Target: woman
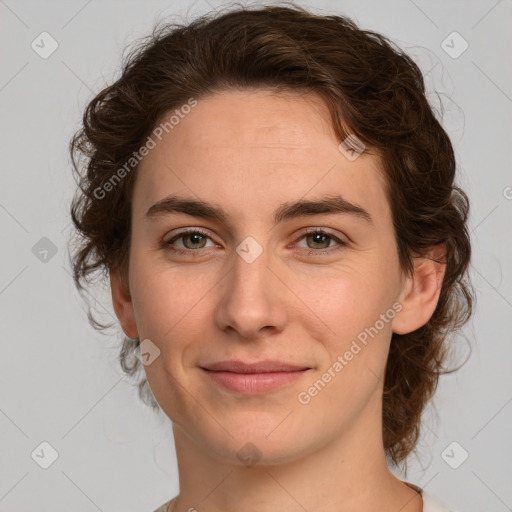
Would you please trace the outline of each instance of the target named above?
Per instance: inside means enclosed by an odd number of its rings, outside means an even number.
[[[144,369],[138,392],[153,409],[162,409],[172,422],[180,479],[180,494],[157,511],[371,511],[431,512],[447,510],[432,494],[391,474],[388,464],[402,465],[415,447],[421,427],[421,414],[436,387],[451,336],[471,315],[472,291],[467,274],[471,249],[466,224],[469,206],[466,194],[454,184],[456,166],[452,145],[426,100],[422,74],[414,62],[383,35],[361,30],[345,16],[318,16],[294,5],[286,7],[236,8],[222,14],[204,16],[185,26],[162,26],[126,58],[121,78],[98,94],[86,108],[83,128],[72,138],[71,151],[80,186],[72,204],[72,218],[80,236],[73,255],[74,278],[79,289],[97,269],[110,279],[114,309],[126,336],[120,353],[121,366],[131,376]],[[80,165],[76,156],[86,156],[86,166]]]

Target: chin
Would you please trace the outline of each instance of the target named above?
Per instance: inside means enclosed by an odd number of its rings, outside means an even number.
[[[242,414],[237,419],[225,417],[221,422],[226,431],[217,425],[217,428],[204,424],[205,430],[195,431],[194,435],[202,439],[198,442],[217,458],[228,464],[251,467],[258,465],[275,465],[289,463],[309,452],[313,452],[321,440],[311,439],[309,443],[304,423],[292,420],[293,414],[286,419],[287,414],[275,415],[268,414],[262,415],[258,412]]]

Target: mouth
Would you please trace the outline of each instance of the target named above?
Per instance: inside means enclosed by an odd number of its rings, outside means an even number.
[[[311,368],[307,366],[293,365],[278,361],[267,361],[252,363],[247,363],[240,361],[223,361],[211,364],[201,368],[215,383],[230,391],[245,394],[256,394],[268,392],[282,387],[304,376]]]

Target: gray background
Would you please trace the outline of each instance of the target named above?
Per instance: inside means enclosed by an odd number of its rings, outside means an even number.
[[[117,362],[119,334],[114,328],[108,336],[98,334],[88,325],[84,305],[71,280],[66,246],[70,233],[69,204],[74,187],[67,150],[69,139],[77,128],[87,100],[117,76],[122,50],[135,39],[149,32],[157,16],[184,21],[221,5],[213,0],[183,1],[69,1],[65,2],[0,0],[0,157],[1,172],[0,213],[2,240],[0,287],[2,334],[0,365],[0,511],[124,511],[150,511],[179,492],[170,420],[160,417],[138,401],[135,388],[126,381]],[[461,371],[441,379],[433,407],[427,408],[418,457],[411,457],[407,480],[423,487],[460,512],[512,510],[512,444],[511,440],[512,406],[511,338],[509,328],[512,309],[511,241],[512,183],[511,171],[511,1],[338,1],[298,2],[306,7],[349,15],[364,28],[380,31],[407,49],[424,70],[433,106],[443,105],[443,123],[452,138],[459,162],[460,182],[472,199],[471,226],[474,256],[471,272],[477,293],[476,315],[462,332],[472,346],[472,355]],[[30,45],[45,30],[59,43],[56,51],[44,60]],[[113,320],[108,290],[97,288],[90,297],[106,320]],[[48,442],[59,455],[47,470],[40,467],[52,452],[43,442]],[[460,358],[469,350],[463,336],[456,338]],[[456,30],[470,46],[459,56],[464,41],[451,33]]]

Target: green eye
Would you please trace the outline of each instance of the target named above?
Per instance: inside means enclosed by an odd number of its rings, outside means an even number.
[[[347,245],[347,243],[341,240],[341,239],[329,232],[328,232],[321,228],[314,228],[309,230],[301,236],[299,240],[307,239],[312,239],[314,244],[324,244],[327,239],[328,247],[310,247],[308,244],[308,247],[303,249],[308,249],[308,255],[317,255],[328,254],[343,247]],[[331,241],[335,241],[337,243],[337,247],[333,248],[329,246]]]

